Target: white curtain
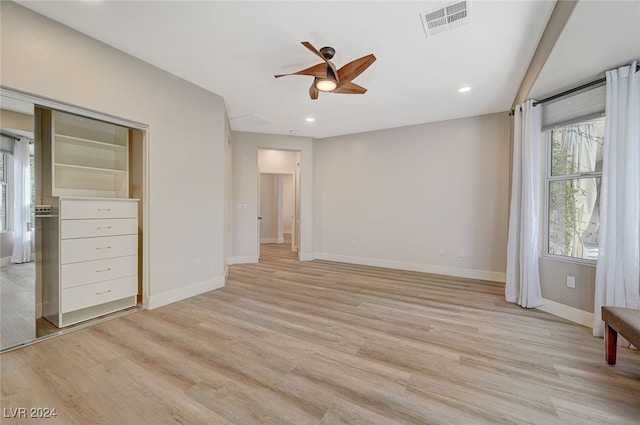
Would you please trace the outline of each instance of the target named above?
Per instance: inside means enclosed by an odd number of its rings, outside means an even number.
[[[542,305],[538,262],[539,250],[538,245],[541,174],[541,105],[533,107],[533,100],[529,100],[515,108],[512,184],[507,251],[507,263],[505,297],[508,302],[516,303],[523,307],[530,308]]]
[[[600,239],[599,254],[596,272],[596,285],[593,336],[604,336],[604,323],[601,316],[601,305],[616,306],[640,309],[640,107],[640,72],[635,72],[637,63],[606,72],[606,113],[600,209]]]
[[[13,231],[13,250],[11,260],[12,263],[22,263],[30,261],[31,253],[31,180],[29,160],[29,140],[24,138],[15,141],[13,154],[14,160],[14,198]]]

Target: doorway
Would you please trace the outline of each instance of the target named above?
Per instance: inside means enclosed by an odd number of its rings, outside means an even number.
[[[300,222],[299,191],[300,151],[295,151],[259,149],[258,156],[259,171],[258,176],[258,257],[260,257],[261,244],[286,244],[289,248],[298,258],[299,248],[299,234]]]

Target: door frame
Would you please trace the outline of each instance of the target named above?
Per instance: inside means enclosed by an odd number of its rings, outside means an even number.
[[[291,250],[296,253],[297,259],[300,260],[300,253],[301,217],[301,187],[300,183],[301,173],[301,161],[302,151],[294,149],[290,149],[274,147],[257,147],[256,154],[261,150],[267,150],[287,152],[292,152],[296,154],[294,170],[288,172],[281,170],[276,170],[270,169],[261,170],[259,162],[257,169],[257,214],[260,218],[260,174],[266,174],[291,175],[293,182],[294,214],[292,222],[292,237]],[[257,255],[258,261],[260,256],[260,224],[258,224],[257,230],[258,232],[256,240],[257,244]]]

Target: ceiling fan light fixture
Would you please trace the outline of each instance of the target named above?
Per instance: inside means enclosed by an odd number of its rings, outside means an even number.
[[[337,81],[333,78],[319,78],[315,77],[314,85],[319,91],[328,92],[334,91],[337,87]]]

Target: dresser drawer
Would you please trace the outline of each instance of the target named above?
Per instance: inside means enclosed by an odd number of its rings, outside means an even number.
[[[137,218],[138,214],[138,202],[130,200],[115,201],[113,200],[98,200],[62,199],[60,203],[60,219],[67,219],[104,218]]]
[[[61,313],[64,313],[81,309],[128,297],[137,295],[138,289],[138,281],[136,276],[130,277],[80,286],[62,290],[62,300]]]
[[[68,264],[61,265],[61,288],[67,288],[124,277],[137,275],[138,267],[137,255],[130,256]]]
[[[134,255],[138,253],[137,235],[125,235],[123,236],[100,237],[73,239],[66,239],[61,241],[61,249],[60,258],[62,264],[66,264],[94,260]]]
[[[82,238],[123,235],[132,234],[137,234],[138,230],[138,220],[133,217],[128,219],[103,219],[81,220],[61,220],[61,239]]]

